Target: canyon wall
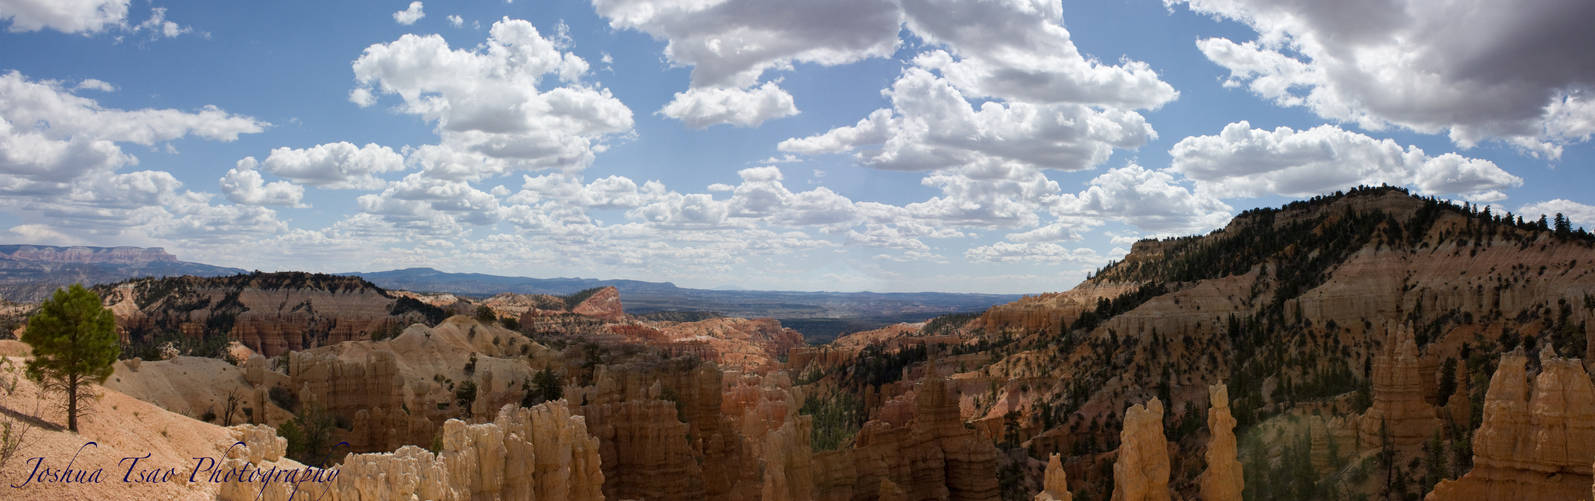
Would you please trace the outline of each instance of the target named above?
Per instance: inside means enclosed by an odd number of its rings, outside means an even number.
[[[1503,499],[1583,499],[1592,480],[1592,463],[1595,459],[1595,389],[1579,358],[1559,358],[1548,346],[1539,354],[1540,372],[1529,386],[1526,366],[1528,361],[1520,350],[1503,356],[1486,392],[1482,422],[1474,437],[1474,468],[1458,480],[1443,480],[1426,499],[1433,501],[1461,501]]]

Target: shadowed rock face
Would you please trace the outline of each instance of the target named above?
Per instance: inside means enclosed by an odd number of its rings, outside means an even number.
[[[1591,461],[1595,456],[1595,389],[1579,358],[1559,358],[1548,346],[1539,354],[1541,369],[1530,388],[1526,372],[1527,358],[1519,351],[1503,356],[1486,392],[1483,419],[1474,439],[1474,468],[1460,479],[1442,481],[1426,499],[1434,501],[1504,499],[1581,499],[1592,479]]]
[[[106,305],[116,316],[118,329],[125,341],[148,339],[173,332],[192,339],[222,335],[268,357],[294,351],[346,341],[369,339],[374,333],[415,323],[435,324],[445,316],[442,310],[411,298],[398,298],[358,278],[302,273],[265,273],[211,278],[187,277],[135,280],[99,289]]]
[[[852,447],[815,454],[816,498],[827,500],[863,499],[888,496],[888,492],[880,490],[888,483],[906,489],[908,499],[994,500],[1000,496],[996,475],[997,448],[964,425],[959,413],[957,400],[941,377],[924,378],[913,393],[887,404],[878,417],[865,423]]]

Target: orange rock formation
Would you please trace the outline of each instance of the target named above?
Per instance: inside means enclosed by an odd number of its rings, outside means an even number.
[[[472,425],[454,419],[445,423],[442,450],[436,454],[416,446],[405,446],[392,453],[350,454],[343,461],[335,499],[345,501],[404,499],[458,500],[495,499],[553,500],[604,500],[601,488],[605,480],[600,468],[597,440],[588,433],[583,416],[573,416],[563,400],[526,408],[505,405],[492,423]]]
[[[1208,415],[1208,423],[1211,437],[1206,454],[1207,468],[1200,479],[1201,496],[1204,501],[1238,501],[1242,499],[1242,491],[1244,484],[1241,465],[1238,460],[1236,438],[1233,432],[1236,422],[1230,412],[1227,388],[1222,382],[1209,386],[1209,396],[1211,405]]]
[[[1435,407],[1424,400],[1423,378],[1413,331],[1409,326],[1403,325],[1390,330],[1382,352],[1373,360],[1372,389],[1373,404],[1361,418],[1359,436],[1364,450],[1380,447],[1381,427],[1385,428],[1391,442],[1398,448],[1418,447],[1431,437],[1440,424]]]
[[[1114,464],[1114,490],[1112,496],[1112,501],[1167,501],[1171,498],[1168,483],[1171,466],[1168,454],[1168,444],[1164,434],[1162,420],[1164,409],[1162,402],[1155,397],[1143,405],[1134,405],[1127,409],[1123,422],[1117,459]]]
[[[1043,491],[1034,497],[1034,501],[1072,501],[1072,495],[1067,488],[1066,473],[1061,464],[1058,454],[1054,453],[1050,455],[1044,477],[1044,486]]]
[[[1557,357],[1554,351],[1547,347],[1540,352],[1541,371],[1534,379],[1532,390],[1527,386],[1526,357],[1519,351],[1503,356],[1486,392],[1482,422],[1474,437],[1474,468],[1460,479],[1442,481],[1426,499],[1434,501],[1505,499],[1583,499],[1585,485],[1592,484],[1592,462],[1595,458],[1595,389],[1580,360]]]

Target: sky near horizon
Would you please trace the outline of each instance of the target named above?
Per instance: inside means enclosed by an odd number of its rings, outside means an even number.
[[[503,275],[640,279],[707,288],[1033,293],[1068,289],[1142,238],[1211,232],[1239,212],[1364,184],[1386,184],[1526,215],[1563,212],[1579,225],[1594,228],[1595,34],[1595,3],[1587,0],[1359,0],[1342,2],[1249,0],[711,0],[232,2],[145,0],[0,0],[0,243],[160,246],[188,261],[260,270],[373,271],[416,266]]]

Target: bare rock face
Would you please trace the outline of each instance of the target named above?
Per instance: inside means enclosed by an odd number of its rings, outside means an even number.
[[[242,470],[246,462],[251,469],[259,468],[270,471],[273,467],[284,469],[296,469],[304,466],[292,460],[284,459],[287,443],[286,439],[277,436],[273,427],[261,425],[240,425],[229,428],[234,440],[246,444],[241,447],[230,447],[226,449],[227,455],[216,468],[221,470],[234,469]],[[248,482],[222,482],[216,498],[223,501],[288,501],[297,497],[304,497],[310,492],[294,493],[293,484],[284,482],[271,482],[264,485]]]
[[[1162,402],[1155,397],[1143,405],[1133,405],[1126,412],[1120,437],[1121,442],[1114,468],[1114,490],[1112,496],[1112,501],[1167,501],[1171,498],[1168,483],[1171,466],[1167,450],[1168,446],[1163,430],[1162,419],[1164,410]]]
[[[572,312],[581,315],[612,321],[624,320],[625,316],[619,293],[615,287],[609,286],[599,290],[572,308]]]
[[[1373,404],[1361,418],[1359,434],[1363,451],[1379,447],[1382,426],[1396,448],[1418,448],[1441,426],[1435,408],[1425,400],[1423,388],[1423,375],[1412,328],[1402,325],[1391,330],[1382,352],[1373,360],[1372,389]]]
[[[1548,347],[1540,352],[1541,371],[1529,390],[1526,373],[1527,358],[1519,352],[1504,355],[1486,393],[1482,422],[1474,438],[1474,468],[1460,479],[1442,481],[1426,499],[1433,500],[1538,499],[1582,499],[1584,488],[1592,479],[1591,459],[1595,457],[1595,388],[1579,359],[1563,359]]]
[[[810,446],[812,417],[798,415],[799,405],[788,378],[781,372],[764,375],[729,372],[725,374],[722,409],[751,449],[750,457],[762,464],[763,473],[760,498],[766,501],[789,501],[814,499],[812,452]]]
[[[699,364],[689,367],[600,367],[594,377],[594,386],[579,388],[569,397],[587,402],[581,409],[600,444],[606,478],[605,496],[619,499],[746,499],[759,497],[762,481],[750,442],[737,432],[738,426],[723,409],[722,372],[712,364]]]
[[[1073,501],[1072,495],[1067,488],[1066,473],[1063,468],[1057,453],[1052,453],[1050,457],[1044,476],[1044,486],[1043,491],[1034,497],[1034,501]]]
[[[1222,382],[1209,386],[1210,407],[1208,417],[1211,439],[1206,452],[1207,470],[1203,472],[1200,483],[1202,497],[1203,501],[1241,501],[1244,482],[1241,465],[1238,460],[1236,438],[1233,432],[1236,421],[1231,415],[1227,393],[1227,388]]]
[[[397,357],[390,351],[371,351],[360,357],[342,357],[330,350],[312,350],[291,353],[288,365],[289,387],[295,391],[303,406],[317,406],[334,416],[340,416],[355,424],[338,439],[350,442],[356,451],[374,451],[387,450],[416,441],[416,437],[431,437],[436,431],[435,424],[422,416],[412,415],[404,399],[404,379],[400,372]]]
[[[806,345],[800,332],[783,327],[775,318],[749,319],[724,317],[703,320],[695,322],[661,323],[657,326],[658,336],[670,343],[703,342],[719,365],[749,371],[765,372],[779,367],[778,360],[786,356],[792,349]]]
[[[599,466],[598,441],[588,433],[583,416],[573,416],[563,400],[545,403],[529,409],[512,406],[502,408],[493,423],[470,425],[456,419],[445,423],[442,449],[438,454],[411,445],[391,453],[351,454],[344,459],[335,492],[337,500],[350,501],[401,499],[461,500],[492,499],[557,500],[604,500],[601,488],[605,480]]]
[[[956,399],[948,390],[945,379],[928,376],[913,393],[887,404],[894,410],[882,409],[877,418],[864,423],[852,447],[818,454],[813,458],[817,498],[825,500],[866,499],[888,495],[881,491],[884,481],[907,488],[907,499],[996,500],[1000,493],[996,478],[997,450],[991,443],[964,426]],[[894,402],[910,402],[912,412]]]
[[[270,358],[291,351],[368,338],[374,333],[417,322],[432,323],[442,318],[442,310],[410,298],[397,297],[356,277],[287,272],[204,278],[190,276],[137,280],[117,285],[104,293],[104,304],[113,311],[119,332],[125,340],[134,340],[173,331],[193,338],[222,335]]]

